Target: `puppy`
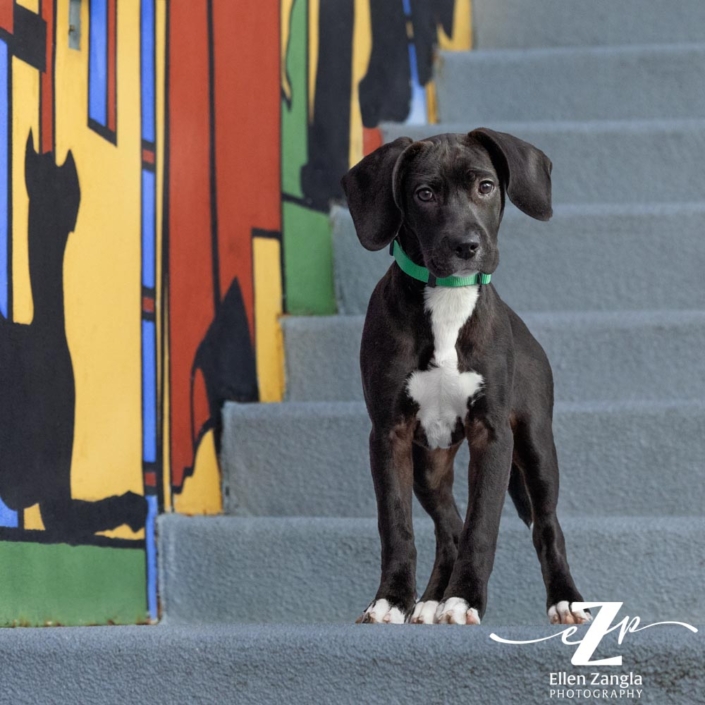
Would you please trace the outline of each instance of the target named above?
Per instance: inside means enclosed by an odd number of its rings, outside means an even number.
[[[360,358],[365,401],[372,424],[369,447],[378,510],[382,571],[378,593],[357,622],[479,624],[486,610],[488,581],[492,570],[502,509],[507,489],[522,519],[531,527],[547,593],[548,616],[551,623],[572,624],[590,621],[589,612],[572,607],[582,599],[569,570],[563,534],[556,515],[559,474],[552,430],[553,380],[547,356],[517,314],[501,300],[490,280],[499,263],[497,237],[507,197],[526,214],[543,222],[551,217],[551,162],[542,151],[511,135],[482,128],[466,134],[445,134],[418,141],[402,137],[368,155],[341,179],[360,243],[370,251],[391,245],[395,260],[372,294],[364,327]],[[412,490],[435,523],[436,553],[431,578],[420,600],[416,602],[416,554],[412,522]],[[454,456],[465,439],[470,447],[468,510],[464,523],[452,495]]]

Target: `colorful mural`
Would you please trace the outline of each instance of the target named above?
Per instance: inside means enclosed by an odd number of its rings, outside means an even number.
[[[2,222],[0,237],[0,560],[0,624],[140,622],[157,616],[153,521],[157,508],[147,462],[143,463],[142,350],[140,302],[140,183],[141,125],[139,21],[141,4],[103,0],[79,3],[79,14],[68,0],[1,0],[0,7],[0,191]]]
[[[285,385],[281,315],[323,314],[335,311],[328,209],[340,194],[339,176],[380,142],[379,123],[388,120],[418,122],[434,119],[432,64],[435,46],[464,49],[470,46],[470,0],[283,0],[267,3],[245,0],[0,0],[0,566],[0,624],[77,624],[143,622],[158,618],[154,525],[158,512],[217,513],[222,507],[218,461],[223,401],[281,401]]]

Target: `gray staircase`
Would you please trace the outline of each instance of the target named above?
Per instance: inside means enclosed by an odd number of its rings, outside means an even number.
[[[617,304],[620,311],[638,310],[705,309],[705,253],[703,249],[705,230],[705,201],[686,203],[621,205],[615,204],[557,205],[552,220],[546,223],[530,219],[513,207],[507,208],[500,234],[501,264],[493,279],[504,300],[519,311],[614,311]],[[337,297],[340,314],[364,314],[372,290],[391,263],[387,250],[372,252],[362,249],[355,235],[348,209],[337,207],[332,212]],[[530,288],[526,284],[529,273],[533,274]],[[547,257],[547,245],[552,249]],[[664,250],[669,253],[664,262]]]
[[[1,702],[16,705],[38,705],[43,703],[121,705],[126,703],[278,705],[296,703],[331,705],[374,705],[434,703],[475,703],[513,705],[549,702],[548,672],[564,670],[571,649],[555,639],[530,647],[509,647],[489,639],[493,631],[512,641],[547,637],[556,629],[519,627],[458,629],[448,626],[408,628],[372,628],[336,625],[237,625],[87,627],[64,629],[0,629],[0,659],[3,665]],[[702,702],[701,670],[705,655],[705,639],[684,639],[683,629],[669,627],[646,630],[617,646],[616,634],[607,635],[595,657],[602,658],[623,654],[624,662],[645,678],[644,694],[638,702],[681,705]],[[268,603],[263,598],[261,612]]]
[[[493,280],[501,296],[520,313],[550,355],[556,380],[555,430],[562,475],[560,508],[572,569],[587,599],[623,601],[625,613],[649,622],[668,619],[705,624],[701,587],[705,562],[705,353],[705,4],[697,0],[599,0],[569,4],[562,0],[473,0],[476,52],[442,55],[437,80],[441,124],[429,127],[383,126],[384,138],[468,131],[481,125],[515,133],[546,151],[553,163],[555,217],[541,224],[508,207],[500,237],[501,266]],[[547,633],[542,583],[529,532],[506,506],[485,625],[475,629],[428,627],[371,628],[350,625],[375,593],[379,561],[374,498],[367,460],[368,421],[361,394],[357,357],[363,316],[371,290],[391,262],[386,252],[368,253],[357,242],[348,212],[339,206],[331,212],[339,316],[284,319],[288,400],[280,404],[225,405],[222,458],[225,517],[161,516],[159,523],[163,624],[157,636],[139,637],[146,654],[157,643],[192,654],[197,667],[213,669],[213,688],[230,672],[246,702],[547,702],[547,671],[570,668],[557,640],[529,649],[502,647],[489,640],[490,624],[506,638],[536,638]],[[621,646],[626,670],[650,674],[641,701],[691,703],[702,697],[696,686],[705,648],[701,634],[657,628],[633,635]],[[420,583],[428,574],[433,552],[433,528],[415,506]],[[458,503],[465,503],[467,451],[455,463]],[[239,673],[248,656],[262,678],[249,678]],[[433,668],[418,679],[418,661],[433,655]]]
[[[557,403],[553,422],[561,470],[561,516],[589,516],[700,515],[705,504],[705,484],[702,480],[705,451],[705,403],[698,401]],[[376,508],[366,449],[370,425],[363,402],[291,402],[283,404],[228,404],[223,437],[223,456],[228,458],[223,478],[226,513],[240,516],[375,517]],[[455,494],[460,507],[466,506],[468,451],[463,447],[456,458]],[[515,516],[510,501],[505,506],[506,514]],[[425,516],[418,506],[418,516]]]
[[[331,623],[352,624],[375,593],[379,577],[379,544],[376,518],[270,517],[176,517],[169,517],[169,528],[161,547],[169,570],[160,599],[169,624],[198,623]],[[600,595],[599,600],[626,601],[627,611],[644,617],[647,622],[670,620],[705,623],[705,606],[700,591],[703,565],[705,561],[705,519],[693,517],[625,517],[585,516],[562,518],[573,575],[585,595]],[[545,625],[545,592],[529,529],[517,519],[507,517],[502,523],[493,573],[489,587],[490,599],[483,623],[494,626]],[[435,544],[432,522],[422,518],[415,522],[415,539],[419,554],[418,578],[422,584],[430,574]],[[586,502],[590,496],[590,486],[585,482]]]
[[[705,398],[705,311],[662,311],[553,312],[524,314],[523,319],[546,351],[552,364],[557,401],[627,400],[645,400]],[[288,398],[292,401],[317,401],[362,400],[362,393],[358,359],[364,316],[335,316],[331,317],[292,317],[285,320],[284,331],[287,354],[287,376]]]
[[[443,122],[467,121],[471,124],[514,120],[518,113],[527,121],[560,120],[685,119],[705,117],[705,92],[696,89],[705,71],[705,43],[642,46],[562,48],[445,53],[440,63],[438,86],[439,114]]]

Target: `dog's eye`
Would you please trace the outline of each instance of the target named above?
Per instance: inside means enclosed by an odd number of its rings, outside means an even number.
[[[480,183],[478,187],[479,192],[484,195],[487,195],[493,191],[494,187],[493,182],[485,180]]]
[[[432,190],[428,187],[424,187],[416,190],[416,195],[419,200],[427,202],[434,200],[434,194]]]

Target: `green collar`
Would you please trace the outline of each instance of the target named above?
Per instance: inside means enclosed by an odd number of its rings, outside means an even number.
[[[451,276],[440,278],[436,278],[428,269],[413,262],[404,251],[399,243],[395,238],[390,248],[390,252],[394,257],[399,267],[404,273],[413,278],[427,284],[432,287],[458,287],[471,286],[481,284],[489,284],[491,280],[491,274],[477,273],[465,277]]]

